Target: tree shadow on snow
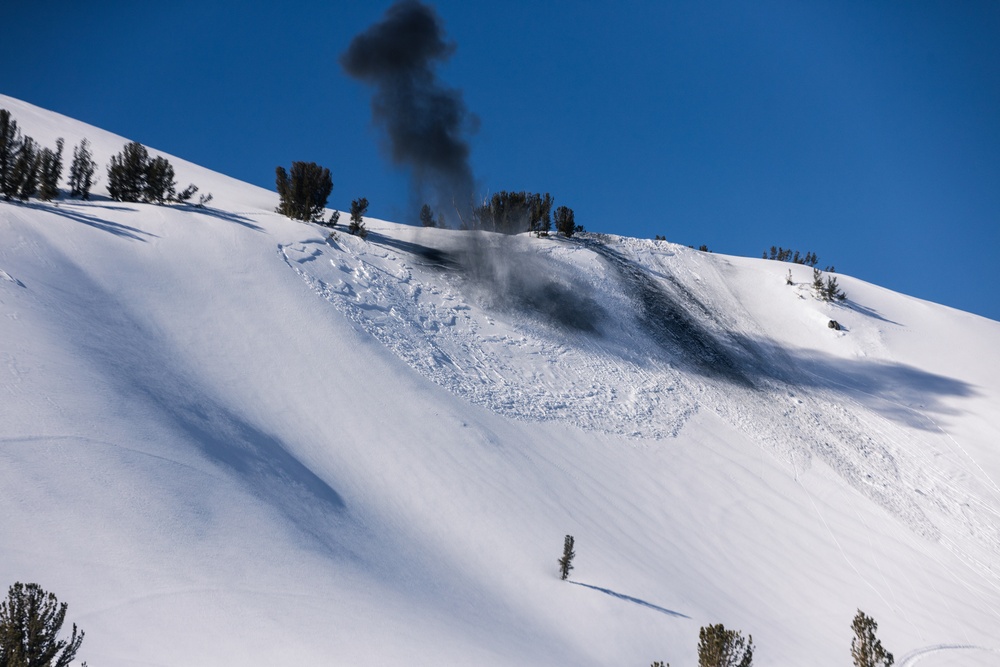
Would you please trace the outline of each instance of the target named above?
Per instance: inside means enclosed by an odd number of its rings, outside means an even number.
[[[205,206],[200,207],[193,205],[182,205],[182,210],[213,217],[228,222],[240,225],[255,231],[263,231],[263,228],[254,222],[249,218],[239,214]]]
[[[684,614],[656,605],[641,599],[623,594],[604,588],[576,581],[568,580],[569,583],[601,592],[613,597],[652,609],[656,611],[670,616],[688,619],[692,618]]]
[[[157,238],[154,234],[126,225],[114,222],[82,212],[75,207],[62,205],[29,202],[23,205],[36,210],[49,212],[103,231],[125,238],[146,242],[148,237]]]

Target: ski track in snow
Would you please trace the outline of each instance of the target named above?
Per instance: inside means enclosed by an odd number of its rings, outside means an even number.
[[[518,252],[544,256],[554,275],[562,276],[596,306],[592,330],[568,330],[513,298],[509,301],[463,271],[373,242],[345,236],[333,243],[315,241],[279,246],[279,255],[315,292],[424,376],[469,401],[513,419],[566,422],[585,429],[656,440],[677,435],[701,404],[715,406],[716,413],[802,476],[818,459],[921,537],[944,544],[1000,591],[1000,573],[994,565],[1000,552],[1000,495],[995,484],[976,475],[956,451],[957,446],[927,415],[805,369],[777,346],[753,338],[760,325],[725,287],[725,280],[702,280],[697,272],[713,270],[645,240],[592,236],[576,243],[520,244]],[[922,428],[904,428],[883,415],[902,412]],[[526,357],[536,360],[529,370],[513,362]]]
[[[971,645],[949,644],[940,644],[921,648],[912,651],[902,658],[899,663],[899,667],[910,667],[916,664],[924,658],[933,653],[945,651],[978,651],[991,653],[1000,655],[1000,650],[979,646]]]

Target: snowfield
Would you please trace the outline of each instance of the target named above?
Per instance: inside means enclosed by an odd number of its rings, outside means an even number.
[[[827,304],[812,297],[809,267],[704,253],[666,242],[588,234],[566,240],[419,228],[369,218],[367,240],[275,215],[277,195],[171,157],[180,188],[191,182],[215,196],[208,208],[121,203],[106,197],[104,167],[127,139],[0,95],[23,131],[48,146],[65,137],[65,163],[82,137],[91,140],[100,178],[93,201],[0,202],[0,585],[35,581],[69,604],[68,617],[88,633],[78,657],[96,666],[260,664],[415,665],[694,665],[699,627],[717,622],[753,635],[757,665],[850,665],[851,619],[859,607],[879,621],[879,636],[901,666],[1000,665],[1000,323],[838,276],[849,300]],[[558,580],[557,562],[565,534],[575,535],[577,555],[570,583]]]

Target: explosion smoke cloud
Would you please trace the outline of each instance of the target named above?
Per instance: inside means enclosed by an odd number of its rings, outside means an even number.
[[[347,74],[375,88],[372,103],[373,120],[387,132],[390,154],[394,162],[412,168],[416,192],[434,205],[439,212],[456,210],[465,220],[469,220],[474,194],[474,180],[469,161],[469,146],[465,137],[474,124],[474,117],[467,111],[460,92],[444,85],[436,76],[435,67],[450,57],[456,46],[446,40],[441,20],[433,9],[415,0],[401,0],[388,9],[382,20],[355,37],[339,60]]]

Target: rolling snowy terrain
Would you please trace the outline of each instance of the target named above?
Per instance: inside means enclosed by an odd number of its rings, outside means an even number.
[[[636,665],[695,665],[699,627],[719,622],[754,636],[756,665],[849,665],[852,618],[859,607],[879,621],[879,636],[900,665],[1000,665],[1000,323],[838,276],[849,300],[829,304],[812,297],[809,267],[700,252],[665,242],[587,234],[572,239],[498,236],[407,226],[369,218],[367,240],[278,216],[277,195],[171,157],[180,187],[192,182],[215,197],[207,209],[114,202],[106,196],[104,167],[128,140],[0,94],[21,129],[46,146],[90,139],[101,178],[92,201],[0,202],[0,586],[35,581],[69,604],[68,618],[88,633],[78,656],[92,665]],[[559,581],[557,563],[565,534],[575,535],[577,555],[570,582]]]

